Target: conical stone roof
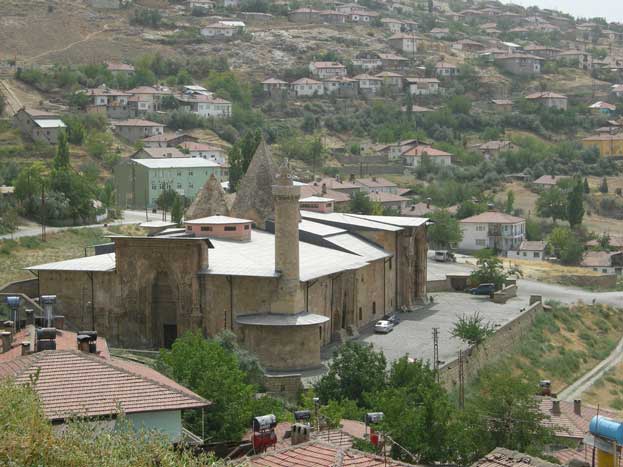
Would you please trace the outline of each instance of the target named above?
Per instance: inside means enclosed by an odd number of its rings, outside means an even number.
[[[272,193],[272,187],[275,183],[276,179],[276,169],[269,149],[262,138],[251,161],[247,171],[241,180],[231,212],[232,216],[253,220],[256,224],[258,228],[264,229],[266,220],[274,215],[274,207]]]
[[[220,215],[229,216],[229,210],[225,200],[225,194],[220,183],[213,173],[208,180],[197,194],[194,200],[186,212],[185,217],[188,220],[196,219],[216,215]]]

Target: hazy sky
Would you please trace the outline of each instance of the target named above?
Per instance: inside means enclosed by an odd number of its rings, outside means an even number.
[[[515,0],[511,1],[507,0],[501,0],[505,3],[513,3],[525,6],[530,6],[535,5],[542,8],[547,8],[556,9],[568,13],[577,17],[604,17],[610,21],[616,21],[623,22],[623,0]]]

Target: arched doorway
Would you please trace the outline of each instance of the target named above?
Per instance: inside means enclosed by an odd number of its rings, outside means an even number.
[[[171,284],[170,275],[166,272],[158,272],[155,277],[152,286],[152,292],[151,311],[152,317],[154,346],[161,347],[170,348],[177,337],[177,301],[178,303],[177,290]]]

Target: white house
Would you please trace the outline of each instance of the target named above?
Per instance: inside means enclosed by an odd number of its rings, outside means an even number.
[[[413,95],[434,95],[439,94],[440,90],[439,86],[440,82],[437,78],[405,78],[406,81],[409,87],[409,92]]]
[[[200,30],[201,35],[205,37],[232,37],[243,32],[245,28],[245,24],[241,22],[237,21],[218,21],[220,22],[213,23],[203,27]]]
[[[478,250],[486,248],[496,249],[504,253],[510,250],[516,250],[525,239],[525,219],[500,212],[490,211],[469,217],[460,221],[460,226],[463,233],[463,238],[459,244],[459,249],[464,250]]]
[[[402,30],[403,22],[400,20],[393,18],[384,18],[380,20],[384,27],[388,28],[392,33],[400,33]]]
[[[364,94],[372,95],[376,94],[381,90],[383,83],[383,78],[378,77],[365,74],[361,74],[353,77],[358,83],[359,91]]]
[[[452,166],[452,157],[453,155],[444,151],[436,149],[426,145],[418,145],[409,149],[402,154],[402,158],[406,166],[415,168],[419,166],[424,159],[428,159],[431,163],[447,166]]]
[[[201,94],[191,95],[177,95],[176,98],[181,108],[190,112],[197,114],[202,117],[225,118],[231,117],[232,105],[229,101],[219,98],[206,96]]]
[[[193,158],[200,158],[213,161],[221,165],[226,165],[228,161],[224,150],[216,146],[197,142],[187,141],[177,145],[184,153],[188,153],[189,156]]]
[[[397,50],[404,52],[413,54],[417,52],[417,41],[415,36],[411,34],[398,33],[391,36],[388,40],[391,47]]]
[[[291,83],[291,90],[293,94],[297,97],[319,96],[324,94],[324,85],[322,82],[312,79],[306,78],[302,78]]]
[[[605,274],[615,274],[619,275],[623,274],[623,252],[621,251],[612,252],[606,251],[588,251],[584,256],[580,266],[591,269],[596,272],[599,272]]]
[[[545,256],[546,242],[542,241],[523,241],[516,250],[508,250],[508,257],[513,258],[525,260],[531,260],[540,261],[544,260]]]
[[[324,61],[322,62],[314,62],[310,63],[309,68],[311,75],[319,79],[333,78],[347,75],[347,70],[345,66],[337,62],[330,62]]]

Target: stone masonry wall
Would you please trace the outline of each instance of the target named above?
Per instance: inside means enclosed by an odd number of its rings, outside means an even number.
[[[472,380],[482,368],[494,362],[511,351],[514,347],[529,330],[537,315],[544,312],[542,302],[538,301],[529,307],[519,316],[501,327],[480,346],[469,348],[463,355],[464,378],[466,383]],[[453,389],[458,385],[459,377],[459,363],[457,358],[440,368],[440,382],[449,391]]]

